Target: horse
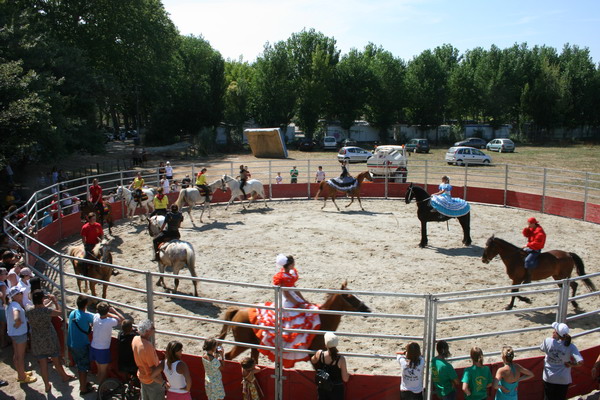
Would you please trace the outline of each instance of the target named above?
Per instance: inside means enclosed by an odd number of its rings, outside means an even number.
[[[346,192],[344,192],[352,198],[349,204],[344,207],[348,208],[353,202],[355,197],[356,197],[359,203],[361,210],[365,211],[361,202],[360,193],[360,189],[362,184],[364,180],[373,181],[372,175],[367,171],[358,174],[355,178],[357,182],[356,187]],[[340,210],[335,201],[337,196],[338,190],[332,186],[327,183],[331,180],[321,181],[315,199],[318,199],[319,195],[323,192],[323,197],[324,203],[322,209],[325,207],[326,201],[329,196],[336,207],[339,212]]]
[[[429,201],[431,197],[423,188],[414,185],[410,182],[405,197],[406,204],[410,204],[412,198],[416,199],[418,208],[417,215],[421,223],[421,242],[419,243],[419,247],[423,248],[427,246],[428,242],[427,231],[427,222],[443,222],[455,217],[449,217],[442,214],[435,210],[431,205]],[[463,230],[463,238],[462,243],[466,246],[470,246],[472,242],[470,235],[470,212],[457,218]]]
[[[78,259],[72,258],[71,261],[76,274],[103,281],[109,282],[114,268],[105,265],[91,264],[81,259],[85,259],[85,252],[83,244],[76,246],[69,246],[67,249],[67,254]],[[97,260],[107,264],[112,264],[113,260],[109,247],[110,241],[103,239],[93,249],[92,253]],[[89,284],[92,295],[96,297],[96,282],[90,280]],[[103,284],[102,298],[106,298],[108,284]],[[81,279],[77,279],[78,290],[81,292]],[[84,289],[87,293],[88,281],[84,280]]]
[[[249,202],[249,206],[259,195],[263,198],[265,207],[267,207],[263,184],[259,180],[255,179],[249,179],[244,186],[244,193],[251,195]],[[222,179],[223,181],[231,191],[231,197],[226,207],[226,211],[230,204],[237,198],[239,198],[243,208],[247,208],[243,205],[244,196],[240,188],[240,181],[237,180],[227,175],[223,175]]]
[[[191,212],[193,206],[199,202],[202,206],[202,210],[200,218],[200,222],[202,223],[202,217],[206,208],[208,208],[208,218],[210,218],[211,202],[213,192],[220,188],[224,193],[226,190],[223,179],[219,179],[207,185],[212,193],[208,197],[200,194],[199,188],[186,188],[181,190],[175,203],[182,211],[184,206],[189,206],[187,212],[193,224]]]
[[[133,193],[131,190],[123,186],[118,186],[115,198],[116,200],[123,199],[125,202],[127,210],[127,214],[126,217],[129,218],[134,216],[138,203],[134,198]],[[144,214],[148,220],[147,216],[148,212],[152,212],[154,208],[153,203],[154,194],[152,189],[143,188],[142,191],[148,198],[139,202],[139,205],[145,210]]]
[[[562,280],[570,277],[573,269],[575,266],[578,276],[586,275],[583,261],[577,254],[558,250],[552,250],[550,251],[541,253],[538,258],[538,265],[531,270],[531,280],[533,281],[545,279],[551,276],[555,280]],[[488,264],[496,255],[500,256],[506,267],[506,271],[510,279],[512,279],[512,285],[519,285],[524,281],[525,275],[524,261],[527,254],[522,248],[516,246],[502,239],[497,238],[493,234],[487,241],[482,257],[482,262]],[[510,303],[505,309],[509,310],[513,308],[516,297],[527,303],[532,303],[529,298],[521,296],[512,296]],[[591,291],[597,291],[596,287],[588,277],[582,280]],[[578,286],[578,282],[572,281],[570,284],[572,291],[572,297],[575,297],[576,291]],[[573,306],[578,310],[578,303],[573,300]],[[510,292],[518,292],[519,288],[514,288]]]
[[[81,221],[83,222],[87,221],[87,216],[90,212],[94,212],[97,216],[97,219],[101,226],[103,226],[105,221],[108,225],[109,233],[112,237],[112,230],[111,230],[114,225],[112,215],[112,209],[111,204],[107,201],[103,201],[104,207],[104,213],[100,214],[95,206],[90,202],[86,200],[82,200],[80,204],[81,217]]]
[[[349,294],[330,294],[325,301],[320,307],[321,310],[327,310],[361,312],[370,313],[371,309],[355,295]],[[260,341],[256,336],[252,328],[240,326],[235,326],[223,325],[221,332],[218,339],[224,340],[230,328],[236,342],[259,345]],[[240,323],[251,324],[248,314],[248,308],[229,307],[226,311],[224,318],[225,321]],[[335,331],[339,326],[341,319],[341,315],[337,314],[319,314],[321,322],[319,331]],[[229,360],[235,358],[249,348],[239,345],[234,345],[232,349],[225,354],[225,358]],[[311,350],[325,349],[325,345],[323,335],[316,335],[308,349]],[[251,356],[257,363],[259,354],[257,348],[251,348]],[[340,290],[347,290],[347,282],[343,282]]]

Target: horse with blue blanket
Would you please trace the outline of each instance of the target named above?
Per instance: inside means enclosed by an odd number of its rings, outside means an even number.
[[[325,207],[325,203],[329,196],[339,212],[340,210],[335,201],[338,192],[342,192],[351,197],[351,202],[345,207],[349,207],[353,203],[355,196],[359,203],[361,210],[365,211],[362,205],[360,195],[360,189],[364,180],[371,181],[373,180],[371,174],[367,171],[358,174],[355,179],[349,176],[331,179],[323,181],[319,184],[319,189],[315,197],[316,200],[322,193],[324,201],[322,209]]]
[[[463,238],[462,243],[466,246],[471,245],[472,241],[470,235],[470,207],[468,203],[461,199],[455,199],[448,195],[444,194],[435,196],[431,196],[422,188],[411,183],[407,189],[405,200],[406,204],[410,204],[412,199],[416,199],[418,210],[417,214],[421,224],[421,240],[419,247],[426,247],[428,243],[427,232],[427,222],[441,222],[446,221],[452,218],[457,218],[463,229]],[[455,200],[461,200],[457,203]]]

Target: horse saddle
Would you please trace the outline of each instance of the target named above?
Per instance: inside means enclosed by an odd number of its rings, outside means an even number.
[[[343,178],[334,178],[327,180],[327,184],[332,187],[339,191],[346,192],[356,188],[358,184],[358,181],[352,177],[345,177]]]
[[[148,195],[146,193],[142,193],[141,196],[137,195],[134,195],[134,200],[137,202],[147,201],[148,199]]]
[[[212,193],[211,191],[207,191],[202,189],[199,189],[199,192],[201,196],[207,197],[211,195]]]

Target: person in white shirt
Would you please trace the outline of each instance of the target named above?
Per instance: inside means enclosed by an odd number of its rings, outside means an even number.
[[[93,317],[93,337],[90,348],[90,361],[95,361],[97,366],[98,374],[98,386],[104,381],[107,375],[108,367],[112,360],[111,355],[110,348],[112,336],[112,328],[119,325],[123,321],[124,317],[116,310],[103,301],[96,306],[97,312]]]
[[[23,298],[22,300],[23,308],[27,310],[28,308],[33,307],[33,303],[31,299],[30,292],[31,294],[31,288],[30,279],[34,276],[30,268],[26,267],[20,270],[19,275],[19,280],[17,284],[18,287],[22,288]]]
[[[402,376],[400,387],[400,396],[401,400],[419,400],[423,399],[423,376],[425,361],[421,355],[420,346],[415,342],[410,342],[406,348],[406,351],[397,352],[397,361],[400,365]]]
[[[169,161],[166,162],[165,171],[166,179],[169,181],[173,180],[173,169]]]
[[[319,183],[324,180],[325,180],[325,173],[322,168],[322,166],[318,166],[318,170],[316,173],[315,183]]]

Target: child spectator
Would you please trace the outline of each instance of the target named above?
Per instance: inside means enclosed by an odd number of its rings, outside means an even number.
[[[491,372],[489,367],[483,365],[483,351],[478,347],[473,347],[470,352],[470,356],[473,364],[471,367],[465,369],[462,379],[463,384],[462,389],[466,396],[464,400],[484,400],[488,398],[487,393],[493,382]]]
[[[169,383],[169,387],[166,396],[166,400],[192,400],[190,392],[192,383],[192,380],[189,369],[186,363],[181,360],[183,345],[177,341],[172,341],[168,343],[165,353],[166,359],[161,362],[161,366],[166,377]]]
[[[108,367],[112,360],[111,356],[110,347],[112,336],[112,328],[120,324],[124,320],[123,316],[107,303],[103,301],[96,306],[98,312],[93,317],[93,331],[94,333],[91,345],[90,359],[96,362],[97,368],[97,378],[99,386],[105,379],[108,371]]]
[[[260,400],[264,395],[256,379],[255,374],[261,371],[261,368],[255,365],[254,359],[250,357],[246,357],[241,361],[242,373],[242,396],[243,400]]]
[[[316,183],[320,183],[321,181],[325,180],[326,175],[324,171],[323,170],[322,166],[318,166],[318,170],[316,173],[315,181]]]
[[[122,323],[122,328],[118,336],[118,359],[119,371],[125,373],[128,379],[129,377],[137,374],[138,367],[135,363],[132,346],[131,344],[134,337],[138,335],[137,331],[133,326],[133,320],[129,319],[125,319]]]
[[[397,360],[400,364],[402,376],[400,388],[400,400],[423,400],[423,375],[425,362],[421,354],[420,347],[417,342],[412,342],[407,345],[406,351],[399,352],[397,356]]]
[[[442,400],[450,400],[455,399],[456,393],[456,388],[459,384],[459,380],[456,372],[451,364],[446,361],[446,360],[450,355],[448,343],[442,340],[436,343],[436,349],[438,354],[431,362],[431,370],[433,386],[438,397]]]
[[[202,358],[202,362],[205,370],[205,389],[208,400],[221,400],[225,398],[225,394],[221,372],[223,368],[223,350],[221,346],[218,346],[217,341],[213,338],[211,338],[206,340],[203,346],[205,353]]]
[[[297,183],[297,179],[299,174],[299,172],[296,167],[297,166],[293,166],[293,167],[290,171],[291,183],[293,184]]]
[[[276,184],[281,184],[283,179],[281,175],[281,172],[278,172],[276,177],[275,180],[276,180]]]

